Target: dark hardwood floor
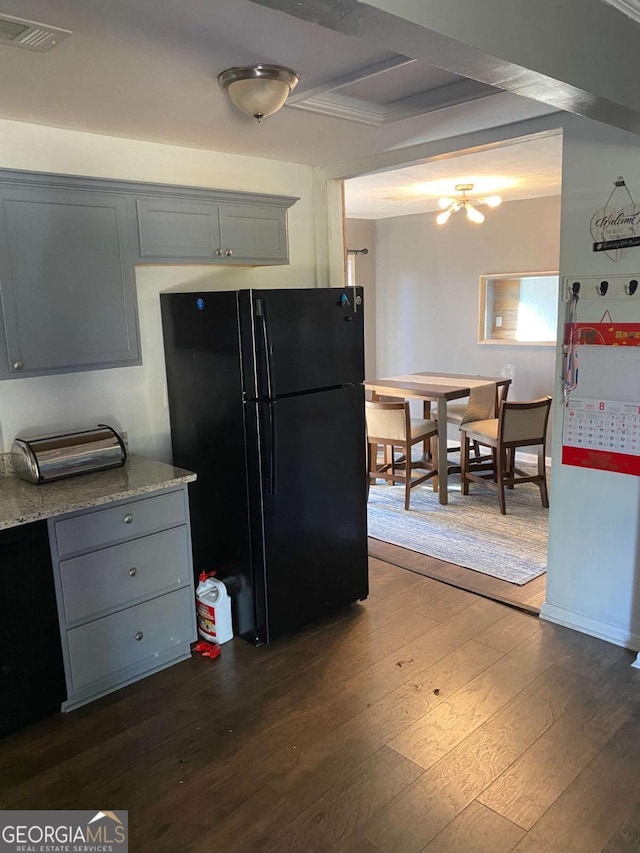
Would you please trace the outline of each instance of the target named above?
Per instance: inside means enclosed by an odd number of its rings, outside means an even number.
[[[379,540],[369,538],[369,554],[379,559],[468,591],[537,614],[545,600],[546,592],[546,573],[521,586],[486,575],[480,572],[468,569]]]
[[[372,558],[370,599],[301,634],[268,647],[254,648],[238,638],[223,646],[221,657],[213,661],[197,656],[69,714],[55,716],[0,741],[0,809],[56,808],[129,809],[130,851],[168,851],[375,853],[379,851],[455,853],[628,853],[640,851],[640,672],[629,667],[635,656],[629,651],[543,621],[532,615]]]

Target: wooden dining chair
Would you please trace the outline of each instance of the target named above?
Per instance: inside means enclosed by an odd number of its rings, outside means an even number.
[[[437,421],[430,419],[411,419],[409,401],[382,402],[378,401],[365,401],[365,409],[368,447],[368,471],[370,479],[383,479],[392,483],[401,482],[405,484],[405,510],[410,508],[410,489],[432,478],[437,478]],[[415,444],[427,441],[433,442],[431,462],[414,463],[411,459],[411,449]],[[382,464],[378,464],[377,449],[380,444],[389,449],[389,454]],[[419,466],[429,466],[424,474],[414,477],[411,472]],[[397,450],[401,455],[396,457]],[[437,479],[434,483],[435,490]]]
[[[489,449],[489,452],[482,452],[481,442],[473,441],[473,457],[472,464],[475,471],[481,470],[495,468],[496,464],[496,454],[495,449]],[[494,399],[494,417],[498,417],[502,405],[507,399],[510,387],[510,383],[500,385],[496,383]],[[473,417],[473,412],[467,409],[461,420],[460,424],[478,419]]]
[[[547,396],[536,400],[524,402],[502,402],[498,418],[464,423],[461,428],[461,467],[462,495],[469,495],[469,482],[480,482],[497,489],[501,514],[506,514],[505,489],[521,483],[534,483],[539,486],[543,508],[549,506],[545,464],[547,427],[552,398]],[[490,473],[474,471],[470,459],[470,448],[472,440],[495,451],[495,466]],[[529,474],[515,466],[515,451],[521,447],[536,447],[538,452],[538,469],[536,474]]]
[[[490,416],[497,418],[502,403],[507,399],[509,388],[509,383],[503,384],[496,384],[493,394],[493,405],[487,408],[486,394],[480,402],[475,399],[476,395],[473,390],[469,398],[465,401],[449,403],[447,407],[447,422],[456,425],[460,430],[462,424],[466,421],[484,420]],[[494,453],[483,453],[479,442],[473,441],[473,459],[470,458],[470,463],[475,471],[490,470],[495,464]],[[448,452],[459,452],[462,459],[462,445],[448,447]],[[449,467],[449,473],[456,473],[461,472],[461,464]]]
[[[386,402],[404,402],[402,399],[395,396],[376,394],[374,398],[373,391],[365,390],[365,401],[371,401]],[[391,462],[391,449],[388,447],[383,447],[384,453],[385,463]],[[373,450],[375,459],[377,459],[378,450],[377,445]]]
[[[464,401],[453,401],[447,404],[447,422],[459,427],[469,410],[471,400],[468,398]],[[496,382],[494,416],[497,417],[501,405],[507,398],[509,390],[509,384],[497,384]]]

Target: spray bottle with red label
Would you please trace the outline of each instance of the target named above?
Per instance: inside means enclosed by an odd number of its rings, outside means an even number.
[[[207,573],[203,571],[199,577],[199,582],[196,593],[198,633],[205,640],[210,643],[222,644],[233,638],[230,598],[223,582],[214,579],[215,571]]]

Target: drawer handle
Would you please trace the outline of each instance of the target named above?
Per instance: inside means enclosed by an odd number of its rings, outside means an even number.
[[[129,576],[133,578],[134,577],[135,577],[137,573],[137,569],[136,567],[132,567],[129,571]]]
[[[135,638],[137,641],[141,641],[143,638],[143,633],[144,632],[140,631],[136,633]]]
[[[131,524],[133,521],[133,515],[129,513],[125,515],[123,520],[125,524]]]
[[[225,256],[229,257],[233,255],[233,250],[231,249],[226,249],[224,253],[225,255]]]

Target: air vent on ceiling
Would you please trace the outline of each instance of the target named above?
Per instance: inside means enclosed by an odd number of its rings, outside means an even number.
[[[45,53],[70,35],[72,31],[7,15],[0,13],[0,44],[9,44]]]

